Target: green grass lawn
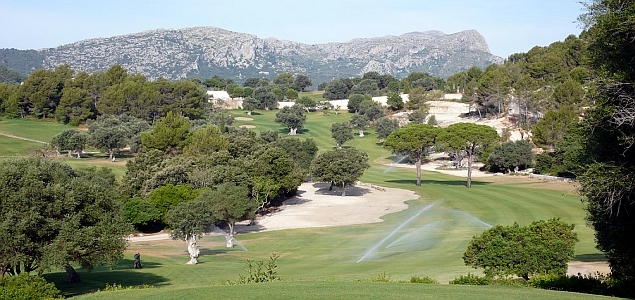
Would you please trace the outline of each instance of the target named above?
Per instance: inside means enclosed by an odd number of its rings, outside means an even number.
[[[105,292],[79,297],[78,299],[204,299],[338,299],[346,300],[351,299],[363,299],[367,300],[378,299],[434,299],[438,300],[449,299],[482,299],[487,300],[506,299],[569,299],[573,300],[582,299],[606,299],[606,297],[582,294],[542,290],[523,287],[491,286],[466,286],[444,285],[388,283],[350,282],[305,282],[295,281],[293,282],[276,282],[265,285],[258,284],[235,286],[211,286],[182,289],[148,289],[127,291]]]
[[[28,141],[2,136],[0,136],[0,157],[22,156],[31,155],[35,150],[43,147],[44,145],[40,143]]]
[[[64,131],[64,130],[76,128],[72,126],[50,121],[45,121],[34,119],[26,118],[24,119],[0,119],[0,132],[44,142],[48,142],[56,135]]]
[[[583,204],[572,186],[565,183],[546,183],[522,177],[499,177],[475,178],[471,189],[465,188],[465,178],[423,171],[421,187],[415,186],[415,169],[392,168],[389,164],[394,157],[390,152],[382,148],[373,131],[369,130],[364,138],[357,136],[345,144],[368,152],[372,166],[360,180],[380,185],[414,190],[422,198],[409,202],[410,208],[404,211],[384,216],[384,222],[363,225],[287,230],[259,233],[240,234],[236,238],[248,251],[237,248],[226,249],[223,236],[204,237],[199,243],[201,250],[200,264],[195,266],[184,265],[188,259],[185,242],[168,240],[131,243],[122,262],[115,269],[100,267],[89,273],[80,270],[83,282],[77,285],[65,284],[64,272],[52,272],[44,275],[68,295],[85,294],[104,287],[106,283],[116,283],[125,286],[148,284],[159,287],[154,289],[92,294],[81,298],[93,299],[110,298],[134,299],[149,297],[161,299],[225,297],[236,298],[278,298],[339,299],[364,298],[374,299],[403,298],[455,299],[460,298],[484,299],[535,298],[582,299],[593,296],[511,287],[478,287],[385,283],[358,283],[385,272],[396,280],[407,280],[414,275],[431,277],[443,283],[463,274],[481,272],[464,265],[461,257],[471,237],[496,224],[510,225],[515,222],[526,225],[536,220],[558,217],[566,222],[574,223],[580,240],[576,248],[576,255],[581,258],[597,257],[592,230],[585,225]],[[246,259],[267,260],[271,253],[279,254],[278,272],[284,281],[268,285],[222,286],[229,280],[235,280],[244,271]],[[313,112],[307,115],[307,122],[299,137],[314,139],[322,152],[336,146],[330,135],[330,124],[349,120],[350,116],[347,112],[325,115],[321,112]],[[276,111],[262,111],[248,117],[243,111],[232,111],[233,115],[254,118],[249,121],[235,121],[236,125],[254,125],[256,130],[278,130],[283,137],[287,132],[284,126],[273,122]],[[100,155],[83,159],[63,158],[71,166],[94,165],[111,167],[119,177],[125,172],[125,158],[114,164]],[[144,269],[134,271],[132,255],[140,252]]]

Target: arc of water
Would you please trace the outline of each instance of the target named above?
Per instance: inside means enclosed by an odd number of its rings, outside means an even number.
[[[364,254],[357,262],[358,263],[362,261],[369,255],[375,251],[378,247],[384,243],[391,237],[407,224],[416,218],[420,215],[425,211],[429,209],[436,204],[436,202],[427,206],[422,209],[416,214],[404,222],[389,234],[385,237],[377,244]]]
[[[444,223],[445,221],[441,220],[440,221],[436,221],[428,224],[413,232],[404,235],[400,237],[388,245],[386,248],[387,249],[398,244],[399,243],[404,240],[409,239],[414,236],[420,234],[422,230],[423,231],[432,228],[437,225]]]
[[[229,233],[228,233],[221,229],[217,227],[212,225],[212,232],[218,232],[223,234],[227,237],[231,237],[228,241],[232,241],[232,243],[237,245],[245,251],[248,251],[245,246],[240,243],[233,235],[230,236]]]
[[[404,155],[395,162],[390,164],[392,165],[382,173],[386,173],[390,171],[394,168],[394,164],[396,164],[400,163],[408,157],[407,155]]]

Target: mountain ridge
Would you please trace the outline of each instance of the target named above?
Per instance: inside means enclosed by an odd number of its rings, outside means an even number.
[[[308,74],[316,83],[336,78],[358,76],[370,70],[402,77],[412,72],[425,72],[435,76],[446,77],[472,66],[484,67],[492,63],[501,63],[503,59],[490,53],[486,40],[475,30],[467,30],[447,35],[440,31],[411,32],[396,36],[358,38],[345,42],[332,42],[320,44],[308,44],[272,37],[260,38],[252,34],[236,32],[216,27],[199,26],[180,29],[166,29],[162,28],[104,38],[87,39],[55,47],[36,50],[42,58],[42,68],[53,68],[64,63],[69,64],[74,70],[90,72],[102,71],[115,64],[120,64],[130,72],[143,74],[149,78],[183,79],[189,77],[208,78],[214,75],[232,78],[241,81],[249,77],[271,77],[283,72]]]

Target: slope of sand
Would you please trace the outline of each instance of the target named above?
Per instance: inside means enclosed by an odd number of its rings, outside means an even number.
[[[303,183],[299,188],[297,196],[284,202],[279,211],[262,217],[258,219],[256,225],[248,226],[244,223],[234,227],[237,233],[245,232],[266,231],[296,228],[323,227],[382,222],[382,216],[409,208],[405,201],[420,198],[413,191],[391,188],[387,188],[366,184],[361,184],[347,189],[346,196],[342,197],[340,190],[335,187],[329,192],[329,183]]]

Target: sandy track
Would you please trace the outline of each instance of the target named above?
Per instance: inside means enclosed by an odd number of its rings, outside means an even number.
[[[47,142],[31,139],[18,136],[13,135],[0,132],[0,135],[3,136],[11,138],[23,140],[28,141],[35,142],[43,144],[48,144]]]

